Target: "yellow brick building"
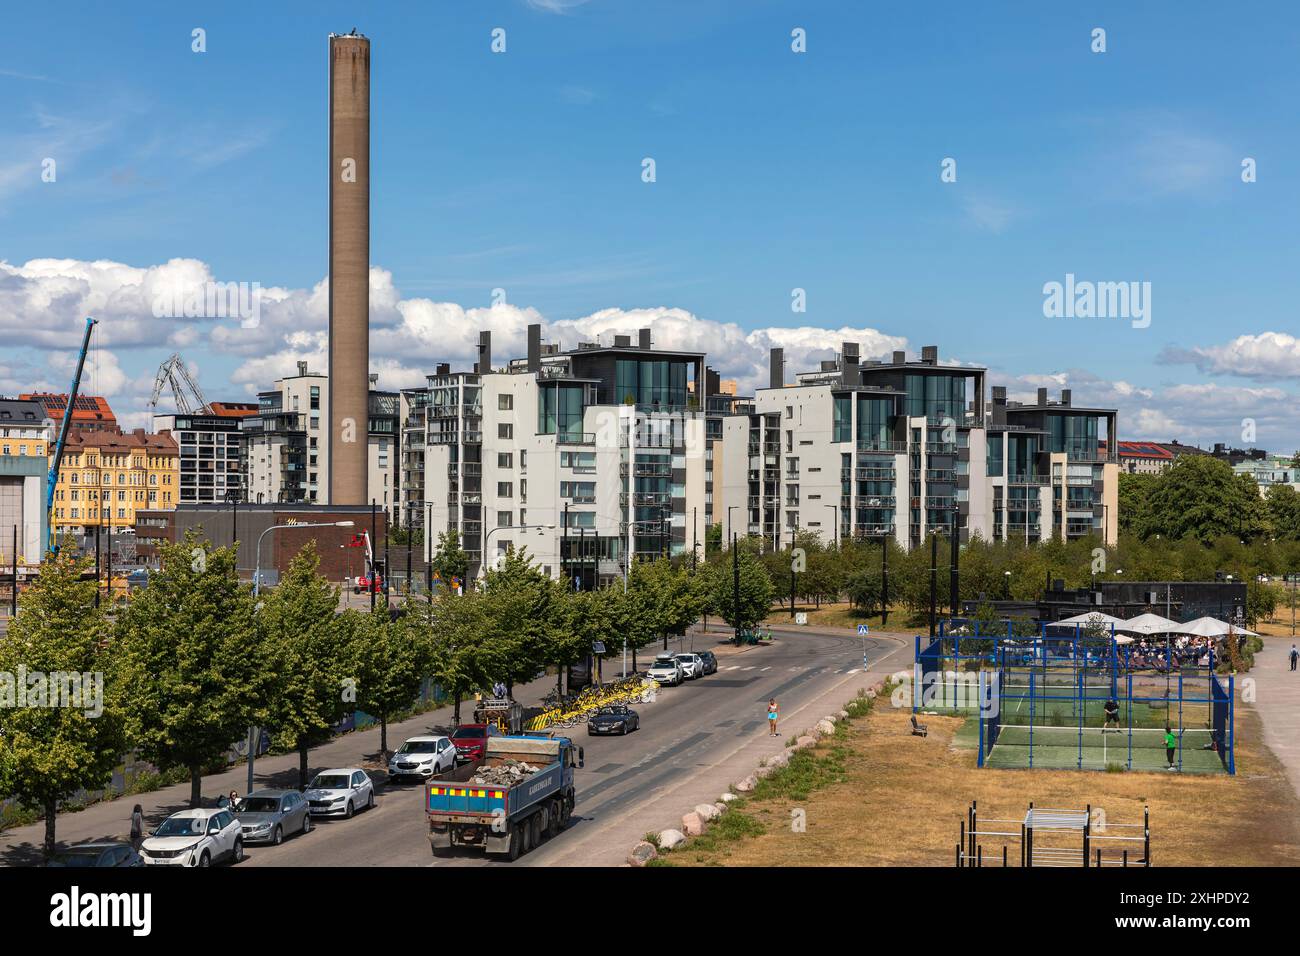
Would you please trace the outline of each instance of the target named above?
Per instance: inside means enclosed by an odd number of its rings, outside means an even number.
[[[177,442],[168,431],[148,435],[142,428],[132,432],[116,434],[96,431],[70,431],[56,486],[53,517],[56,534],[85,533],[96,526],[117,529],[134,528],[136,510],[174,510],[179,497],[179,459]]]

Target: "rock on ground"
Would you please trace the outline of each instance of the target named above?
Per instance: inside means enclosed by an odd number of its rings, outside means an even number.
[[[824,719],[818,722],[816,729],[818,733],[824,736],[829,736],[834,734],[835,730],[835,726],[833,722]]]
[[[717,818],[721,812],[714,804],[699,804],[694,807],[694,812],[700,816],[703,821],[710,821]]]
[[[804,735],[797,738],[794,747],[798,750],[804,750],[815,746],[817,742],[815,737],[808,735]]]
[[[685,842],[686,836],[681,831],[674,829],[667,829],[659,833],[659,848],[662,850],[671,850]]]
[[[637,867],[644,866],[649,862],[657,858],[658,853],[653,844],[646,841],[641,841],[636,844],[628,854],[627,861],[631,866]]]
[[[736,794],[729,792],[720,795],[719,800],[722,804],[726,804],[738,799],[740,798]]]
[[[705,821],[695,810],[682,815],[682,830],[689,836],[697,836],[703,834],[705,827]]]
[[[738,792],[751,792],[755,789],[757,781],[755,776],[751,775],[746,777],[734,785],[734,789]]]

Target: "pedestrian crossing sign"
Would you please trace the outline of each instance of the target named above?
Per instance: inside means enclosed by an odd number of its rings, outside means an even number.
[[[859,624],[857,627],[857,631],[859,636],[867,636],[869,633],[869,625],[865,624]]]

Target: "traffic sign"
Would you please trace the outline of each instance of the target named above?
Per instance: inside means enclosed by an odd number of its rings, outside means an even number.
[[[869,633],[869,625],[865,624],[859,624],[857,627],[857,631],[859,636],[867,636]]]

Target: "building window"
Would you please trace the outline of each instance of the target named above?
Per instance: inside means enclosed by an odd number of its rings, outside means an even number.
[[[497,514],[497,526],[505,528],[512,527],[513,525],[513,513],[510,511],[499,511]]]
[[[512,468],[513,457],[512,453],[503,452],[497,454],[497,467],[504,469],[508,469]]]
[[[513,438],[513,425],[509,423],[498,423],[498,438],[501,439],[509,440]]]
[[[497,489],[497,496],[503,498],[509,498],[513,497],[513,486],[511,482],[498,482]]]
[[[513,395],[509,394],[502,394],[498,396],[498,410],[505,411],[509,411],[513,409]]]

